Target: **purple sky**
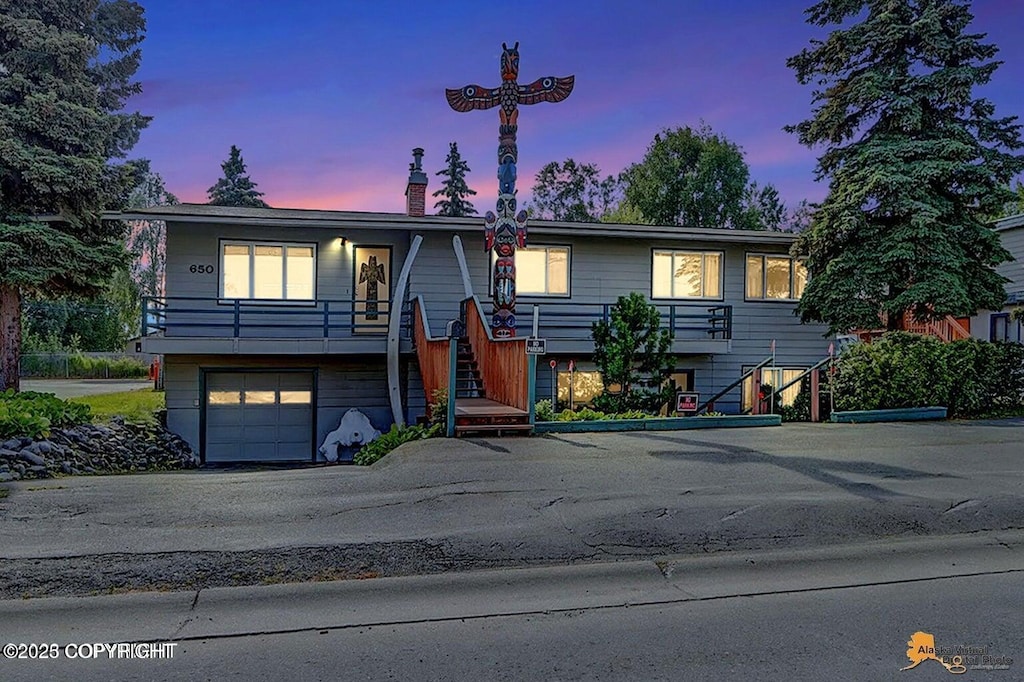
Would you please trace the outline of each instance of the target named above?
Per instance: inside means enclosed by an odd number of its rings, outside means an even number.
[[[439,188],[448,143],[454,140],[473,171],[467,176],[478,212],[492,208],[496,191],[497,111],[453,112],[445,102],[444,88],[473,84],[497,86],[502,42],[520,41],[522,83],[549,75],[576,75],[576,89],[565,102],[521,107],[519,119],[519,195],[527,199],[537,170],[547,162],[569,158],[598,164],[604,174],[615,174],[642,157],[654,134],[665,127],[706,124],[743,147],[754,180],[776,184],[787,204],[823,198],[827,188],[813,180],[814,154],[781,128],[809,116],[811,89],[799,85],[784,60],[800,51],[819,30],[804,23],[803,12],[812,0],[689,0],[465,2],[332,1],[142,0],[149,23],[139,77],[145,90],[131,104],[154,118],[132,155],[149,159],[181,201],[204,202],[232,143],[241,148],[251,176],[271,206],[401,212],[412,147],[423,146],[430,193]],[[987,33],[1005,63],[980,93],[995,102],[997,116],[1024,115],[1024,3],[1019,0],[975,0],[973,32]]]

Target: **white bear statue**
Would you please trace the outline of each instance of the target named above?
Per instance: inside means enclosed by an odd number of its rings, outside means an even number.
[[[354,444],[364,445],[374,440],[381,435],[380,431],[374,428],[367,416],[357,409],[351,408],[343,416],[338,427],[327,435],[319,450],[328,462],[337,462],[339,455],[338,450],[340,446],[348,447]]]

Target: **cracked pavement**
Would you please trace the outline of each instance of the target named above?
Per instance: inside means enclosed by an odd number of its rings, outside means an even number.
[[[199,590],[211,587],[370,578],[502,567],[576,564],[743,550],[792,549],[842,544],[876,538],[947,535],[1024,527],[1024,420],[861,425],[801,424],[756,429],[551,435],[531,438],[436,440],[409,443],[371,468],[321,466],[293,469],[216,470],[108,477],[76,477],[9,484],[10,496],[0,501],[0,598],[161,590]]]

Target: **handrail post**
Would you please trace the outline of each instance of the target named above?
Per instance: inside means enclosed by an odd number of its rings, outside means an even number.
[[[610,319],[610,304],[605,303],[603,306],[603,318],[602,318],[605,323],[609,323]]]
[[[240,299],[235,298],[234,303],[234,338],[240,338]]]
[[[811,370],[810,379],[810,422],[816,423],[821,421],[820,410],[820,369],[815,368]]]
[[[329,318],[330,314],[329,312],[330,302],[328,301],[324,301],[323,320],[323,338],[329,338]]]
[[[452,336],[449,340],[449,359],[448,376],[447,399],[447,417],[446,424],[447,430],[446,437],[454,437],[455,433],[456,403],[456,380],[457,358],[458,339]]]
[[[670,338],[673,339],[675,338],[676,319],[676,308],[675,304],[671,304],[670,307],[669,324]]]

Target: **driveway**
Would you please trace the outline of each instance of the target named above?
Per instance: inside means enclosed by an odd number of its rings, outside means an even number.
[[[60,398],[66,398],[152,388],[152,380],[93,379],[22,379],[20,383],[22,390],[46,393],[53,393]]]
[[[777,428],[563,435],[527,438],[435,440],[407,444],[371,468],[332,466],[266,471],[206,471],[108,477],[80,477],[9,484],[11,495],[0,502],[0,588],[8,596],[131,587],[213,585],[436,572],[456,569],[630,559],[664,555],[833,545],[879,537],[937,535],[1021,527],[1024,497],[1023,420],[856,425],[796,424]]]

